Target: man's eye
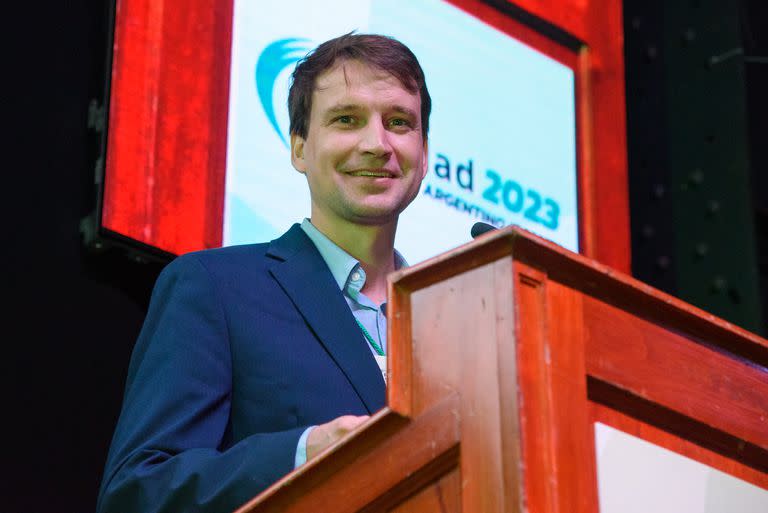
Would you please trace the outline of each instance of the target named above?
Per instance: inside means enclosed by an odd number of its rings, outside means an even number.
[[[336,122],[340,124],[349,125],[354,123],[354,117],[350,115],[344,115],[336,118],[335,121]]]
[[[394,118],[390,120],[389,125],[393,127],[410,127],[411,125],[409,121],[405,119],[401,118]]]

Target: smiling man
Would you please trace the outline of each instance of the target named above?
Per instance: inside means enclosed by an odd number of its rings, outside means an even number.
[[[179,257],[164,270],[156,285],[147,317],[131,360],[123,407],[108,458],[98,504],[99,512],[231,511],[354,429],[385,404],[386,348],[386,275],[405,264],[393,247],[399,215],[416,196],[427,169],[427,131],[431,105],[422,70],[412,51],[397,41],[384,36],[347,34],[319,46],[296,66],[289,96],[291,159],[296,170],[306,176],[311,196],[311,217],[271,242],[198,252]]]

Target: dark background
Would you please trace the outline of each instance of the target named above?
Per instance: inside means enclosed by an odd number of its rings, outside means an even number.
[[[4,206],[11,233],[3,252],[9,329],[5,345],[11,357],[3,358],[7,393],[2,424],[6,433],[0,511],[9,512],[55,511],[60,513],[93,511],[104,459],[118,413],[129,356],[142,321],[159,264],[141,262],[121,250],[92,251],[83,247],[79,224],[95,208],[94,168],[99,152],[99,136],[89,125],[89,105],[104,103],[109,9],[104,2],[74,0],[5,9],[6,38],[5,102],[11,114],[6,123],[6,181]],[[624,0],[633,274],[637,277],[764,336],[768,285],[768,110],[765,97],[768,86],[768,4],[763,0],[745,0],[741,2]]]

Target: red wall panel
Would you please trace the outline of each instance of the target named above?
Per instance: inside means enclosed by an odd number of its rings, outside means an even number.
[[[178,253],[220,245],[223,208],[232,13],[232,0],[119,0],[117,9],[107,157],[102,223],[105,228],[172,253]]]

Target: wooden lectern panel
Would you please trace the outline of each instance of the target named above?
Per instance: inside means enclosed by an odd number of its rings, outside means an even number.
[[[449,253],[391,275],[388,310],[390,339],[388,406],[347,437],[240,509],[239,513],[252,512],[526,512],[593,513],[599,512],[594,423],[599,421],[768,489],[768,342],[619,273],[519,229],[511,228],[490,233]]]

